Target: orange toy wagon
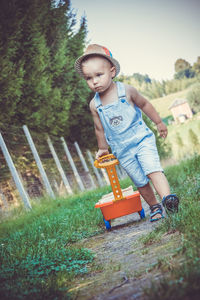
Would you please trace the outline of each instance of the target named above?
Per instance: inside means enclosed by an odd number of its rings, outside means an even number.
[[[110,193],[104,196],[96,203],[95,208],[100,208],[103,215],[104,222],[107,230],[111,229],[111,220],[119,217],[137,212],[140,216],[141,219],[145,218],[145,213],[141,203],[140,195],[138,191],[133,191],[132,186],[125,189],[121,190],[117,174],[115,167],[119,162],[112,153],[101,157],[94,162],[94,166],[98,168],[106,168],[112,189],[113,193]]]

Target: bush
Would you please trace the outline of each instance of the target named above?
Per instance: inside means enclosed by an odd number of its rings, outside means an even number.
[[[198,112],[200,112],[200,83],[197,83],[193,85],[187,95],[187,98],[193,111]]]

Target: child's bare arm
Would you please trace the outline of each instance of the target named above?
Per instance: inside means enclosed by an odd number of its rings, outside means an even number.
[[[102,125],[97,111],[94,102],[93,98],[90,103],[90,108],[92,115],[94,123],[95,131],[96,136],[99,150],[98,151],[96,155],[96,159],[103,155],[109,154],[108,147],[109,147],[107,143],[105,138],[103,126]]]
[[[128,93],[131,97],[131,99],[147,116],[155,123],[160,134],[163,138],[166,138],[168,131],[166,126],[162,121],[159,115],[151,103],[137,91],[134,87],[128,86]]]

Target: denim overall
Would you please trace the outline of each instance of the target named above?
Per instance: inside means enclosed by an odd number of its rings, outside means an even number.
[[[141,187],[147,184],[149,180],[147,175],[153,172],[159,171],[163,171],[160,165],[160,162],[156,146],[155,137],[153,133],[146,125],[142,118],[142,113],[138,106],[129,104],[126,98],[125,88],[124,84],[120,82],[116,82],[118,94],[118,100],[107,105],[103,106],[99,94],[96,92],[94,99],[96,108],[102,124],[103,125],[105,137],[108,144],[111,148],[113,154],[116,156],[120,163],[137,187]]]

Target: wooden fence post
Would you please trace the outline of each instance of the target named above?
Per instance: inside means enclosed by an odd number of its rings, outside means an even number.
[[[58,157],[51,141],[50,137],[48,135],[47,140],[47,142],[49,146],[51,152],[55,162],[58,170],[64,183],[66,189],[69,194],[73,194],[72,190],[70,186],[67,178],[62,167]]]
[[[31,149],[37,165],[44,183],[46,190],[50,197],[55,198],[55,196],[50,184],[48,178],[44,169],[38,153],[35,146],[29,131],[27,126],[25,125],[24,124],[23,129],[25,134]]]
[[[99,184],[101,187],[105,185],[104,184],[100,175],[99,176],[99,171],[94,165],[94,160],[90,151],[91,150],[87,150],[87,154],[92,167],[95,174],[97,178],[97,180]]]
[[[79,146],[77,142],[74,143],[74,144],[80,159],[84,169],[88,176],[89,176],[92,188],[96,188],[96,185],[93,179],[91,174],[90,173],[89,169],[87,165],[84,157]]]
[[[110,185],[110,183],[108,175],[105,169],[103,168],[100,169],[102,173],[104,178],[107,185]]]
[[[6,161],[7,163],[13,178],[18,190],[21,197],[24,203],[26,209],[29,210],[32,208],[30,203],[28,194],[26,192],[20,179],[19,175],[17,171],[10,155],[7,148],[2,136],[0,132],[0,145]]]
[[[106,170],[104,169],[106,168],[100,168],[100,170],[104,178],[107,185],[110,185],[110,183],[108,175]]]
[[[74,175],[79,186],[82,192],[83,191],[85,190],[85,189],[82,181],[80,175],[79,175],[73,160],[69,150],[65,141],[63,137],[61,137],[61,140],[66,154],[68,159],[73,171]]]

